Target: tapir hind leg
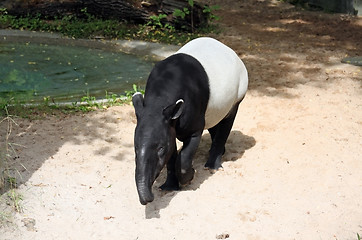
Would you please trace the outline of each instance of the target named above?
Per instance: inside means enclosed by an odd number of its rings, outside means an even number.
[[[212,144],[209,153],[209,158],[205,165],[205,169],[218,170],[222,168],[221,162],[222,156],[225,152],[225,146],[227,139],[229,135],[237,113],[238,107],[240,102],[235,104],[226,117],[215,126],[209,129],[208,130],[211,136],[212,140]]]

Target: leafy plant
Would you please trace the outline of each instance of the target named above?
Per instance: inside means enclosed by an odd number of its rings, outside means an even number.
[[[84,8],[80,10],[82,14],[84,14],[88,21],[92,21],[95,20],[95,17],[89,13],[88,12],[87,7]]]
[[[131,100],[133,95],[137,92],[139,92],[143,94],[145,93],[145,90],[144,89],[139,87],[135,84],[133,84],[133,89],[129,91],[127,91],[126,90],[125,95],[128,100]]]
[[[178,17],[182,19],[183,20],[185,20],[186,16],[190,15],[190,17],[191,31],[194,32],[194,15],[193,17],[194,1],[192,0],[188,0],[188,3],[189,7],[185,7],[182,9],[178,9],[174,10],[173,15],[174,17],[178,18]]]
[[[175,9],[173,13],[173,16],[176,17],[180,17],[181,19],[185,19],[186,15],[189,15],[190,13],[189,9],[188,8],[184,8],[182,9]]]
[[[149,33],[147,34],[156,38],[160,38],[164,35],[165,36],[172,36],[172,34],[176,32],[176,29],[171,24],[167,22],[163,23],[167,18],[167,14],[160,14],[157,16],[150,16],[149,20],[146,24],[145,27],[138,33],[143,34],[145,31]]]
[[[150,15],[149,20],[146,25],[153,26],[161,28],[165,27],[164,26],[162,23],[162,20],[168,17],[167,16],[166,14],[160,14],[157,16],[151,16]]]
[[[7,194],[8,198],[8,204],[12,206],[16,212],[22,212],[23,209],[22,206],[21,202],[23,199],[22,195],[14,188],[11,188]]]
[[[179,18],[183,20],[185,20],[188,15],[190,19],[191,31],[193,32],[195,31],[194,20],[194,1],[192,0],[188,0],[188,7],[185,7],[181,9],[178,9],[174,10],[173,15],[176,19]],[[212,6],[204,5],[204,9],[202,11],[207,17],[207,22],[215,21],[220,19],[220,17],[214,14],[214,11],[220,9],[220,6],[216,5]],[[184,29],[186,29],[186,26],[183,26]],[[207,27],[205,26],[204,26],[202,27]]]
[[[212,21],[216,20],[220,20],[220,17],[216,15],[213,13],[215,10],[219,10],[220,8],[220,6],[219,5],[207,6],[209,5],[204,5],[203,13],[206,13],[208,16],[208,20]]]

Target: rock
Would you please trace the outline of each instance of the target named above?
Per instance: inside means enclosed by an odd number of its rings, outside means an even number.
[[[27,228],[27,231],[36,231],[35,226],[36,222],[35,219],[31,218],[25,218],[20,221],[23,222],[25,227]]]
[[[362,56],[359,56],[355,57],[349,57],[342,59],[342,61],[340,62],[350,64],[358,66],[362,66]]]

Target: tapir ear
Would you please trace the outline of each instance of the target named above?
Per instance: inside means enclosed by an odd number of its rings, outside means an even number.
[[[167,120],[174,120],[180,117],[183,111],[184,107],[184,101],[181,99],[179,99],[176,103],[171,105],[167,107],[163,110],[163,114]]]
[[[139,117],[142,111],[144,105],[143,103],[144,101],[142,93],[138,92],[136,92],[132,97],[132,102],[135,109],[136,114],[137,118]]]

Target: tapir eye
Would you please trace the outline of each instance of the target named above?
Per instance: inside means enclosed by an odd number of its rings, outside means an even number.
[[[163,157],[165,154],[165,148],[163,147],[158,147],[157,152],[158,152],[158,156],[160,157]]]

